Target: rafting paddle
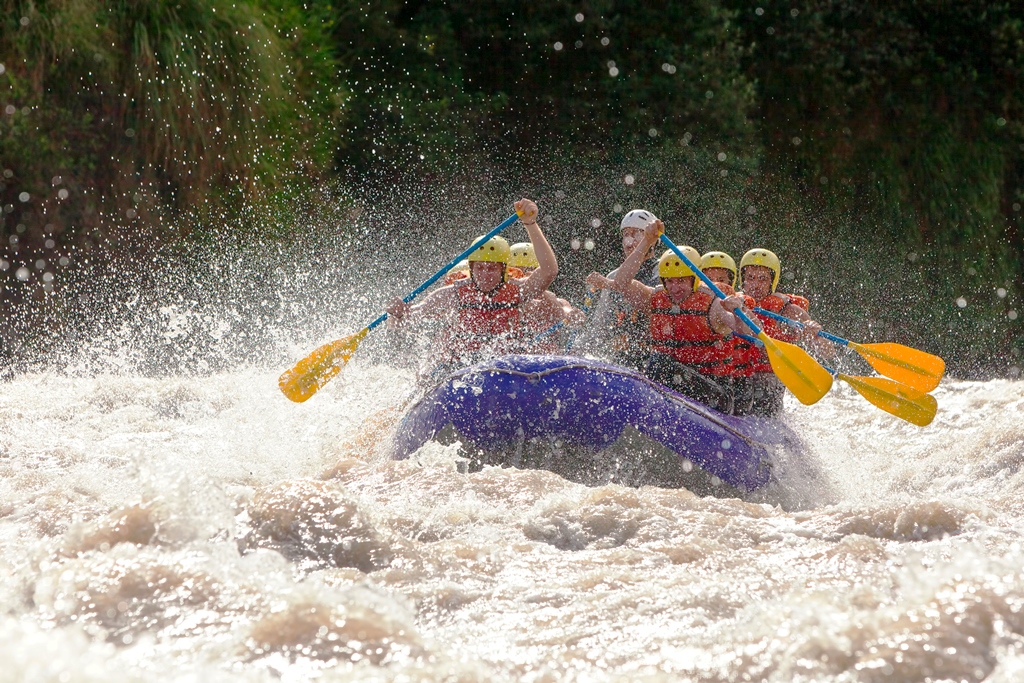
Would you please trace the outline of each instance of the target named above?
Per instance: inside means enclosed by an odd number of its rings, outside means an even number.
[[[933,396],[895,381],[879,377],[851,376],[825,368],[852,386],[858,393],[875,406],[895,416],[919,426],[928,426],[936,416],[937,402]]]
[[[286,397],[295,402],[303,402],[311,397],[337,374],[353,355],[359,344],[368,333],[386,320],[388,316],[385,312],[357,333],[321,346],[279,377],[279,387]],[[462,259],[466,258],[482,244],[514,223],[518,218],[518,214],[514,214],[476,241],[467,249],[435,273],[403,299],[407,304],[458,264]]]
[[[805,405],[814,404],[828,392],[833,382],[833,376],[805,351],[798,346],[773,339],[764,333],[762,329],[741,310],[737,308],[734,312],[755,334],[764,345],[771,367],[782,383]],[[718,298],[725,299],[724,293],[665,235],[661,234],[659,239],[685,263]]]
[[[941,357],[899,344],[893,343],[859,344],[826,332],[822,331],[817,335],[834,343],[851,348],[863,357],[878,373],[926,393],[932,391],[938,384],[944,374],[945,364]],[[798,328],[804,328],[803,323],[760,308],[754,308],[756,312]]]
[[[859,376],[852,376],[840,373],[824,365],[827,372],[851,385],[858,393],[875,406],[895,416],[919,426],[927,426],[934,419],[937,409],[937,402],[933,396],[921,391],[892,380],[879,377]],[[759,339],[738,332],[736,336],[758,345],[763,345]]]

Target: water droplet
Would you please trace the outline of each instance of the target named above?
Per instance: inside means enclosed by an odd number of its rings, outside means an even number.
[[[722,162],[726,161],[727,157],[727,154],[723,152],[718,152],[717,157],[718,161],[722,161]]]
[[[29,25],[30,21],[28,17],[24,16],[20,18],[19,22],[22,27],[25,27]]]
[[[1008,319],[1012,321],[1016,320],[1018,316],[1017,311],[1013,310],[1010,310],[1007,314]]]
[[[767,27],[766,32],[769,35],[774,35],[775,31],[774,27]]]
[[[4,169],[3,174],[4,178],[9,178],[13,177],[14,173],[12,169]]]
[[[630,186],[634,185],[635,181],[635,177],[631,174],[627,174],[624,178],[624,182],[625,184]]]
[[[581,243],[579,239],[573,238],[570,243],[570,246],[573,251],[577,251],[581,248]]]
[[[595,228],[599,228],[601,226],[602,222],[600,219],[595,217],[590,222],[591,226]]]
[[[562,43],[560,42],[555,42],[552,48],[556,51],[561,51],[564,47]]]
[[[756,214],[756,207],[753,205],[751,205],[747,207],[746,212],[750,215],[752,215]]]
[[[1001,127],[1006,125],[1007,122],[1005,118],[1001,117],[999,117],[996,121],[997,125]]]
[[[55,243],[53,239],[49,239],[45,240],[44,245],[46,249],[53,249],[55,245]]]
[[[961,296],[956,299],[956,305],[961,309],[966,307],[967,305],[967,300],[963,297]]]
[[[602,37],[600,41],[601,45],[604,46],[608,46],[610,43],[610,39],[607,37]]]
[[[714,95],[713,91],[709,90],[705,93],[706,100],[707,99],[712,99]]]
[[[755,14],[758,16],[762,16],[764,13],[764,9],[761,7],[757,7],[755,10]]]
[[[578,49],[583,47],[583,42],[582,40],[579,40],[575,41],[574,46]]]
[[[595,246],[593,239],[589,238],[584,241],[583,248],[588,251],[592,251]]]
[[[6,69],[4,64],[2,63],[0,63],[0,75],[2,75],[5,73]]]
[[[659,132],[653,127],[649,129],[648,134],[651,138],[657,137],[658,133]]]
[[[723,449],[727,450],[731,448],[731,441],[727,439],[726,439],[722,441],[721,445],[722,449]]]
[[[15,106],[9,104],[5,108],[5,113],[9,115],[14,115],[17,111]]]
[[[24,266],[17,269],[15,273],[16,278],[20,281],[24,282],[28,281],[30,277],[30,273],[29,269]]]
[[[796,146],[798,146],[802,143],[802,139],[799,137],[793,137],[792,140],[792,144]]]
[[[622,205],[619,203],[617,203],[613,205],[612,211],[615,213],[621,213],[623,209]]]
[[[790,13],[792,17],[797,17],[799,14],[799,10],[795,8],[794,8],[790,10]]]
[[[1005,298],[1007,295],[1007,290],[1003,288],[999,287],[996,291],[997,296],[1000,298]]]
[[[55,175],[51,180],[52,185],[55,186],[60,185],[62,182],[62,177],[58,175]]]
[[[127,128],[125,131],[125,135],[130,138],[134,137],[135,135],[135,130],[132,128]]]
[[[68,198],[69,194],[67,190],[63,188],[59,190],[57,194],[59,199],[63,200]]]
[[[21,192],[18,196],[20,202],[25,203],[26,203],[30,200],[30,196],[29,193],[25,192]]]
[[[563,199],[567,196],[565,192],[561,190],[556,190],[555,195],[556,199]]]
[[[47,283],[51,282],[54,278],[54,277],[53,273],[49,272],[45,272],[42,277],[43,281]]]
[[[585,17],[582,13],[577,13],[575,16],[575,20],[579,23],[583,22]]]

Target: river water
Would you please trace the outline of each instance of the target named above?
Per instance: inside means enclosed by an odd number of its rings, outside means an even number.
[[[812,408],[788,402],[785,416],[827,481],[798,506],[694,495],[685,490],[579,486],[548,472],[493,468],[466,475],[456,471],[454,447],[428,443],[410,462],[385,460],[382,448],[414,380],[410,372],[375,361],[371,355],[356,360],[307,404],[290,404],[276,389],[277,368],[245,367],[210,375],[153,377],[82,371],[20,374],[0,387],[0,681],[781,681],[1024,681],[1024,382],[944,382],[935,393],[941,408],[934,423],[924,429],[897,421],[842,386]]]

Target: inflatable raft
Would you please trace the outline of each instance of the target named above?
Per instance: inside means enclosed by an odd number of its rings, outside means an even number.
[[[760,418],[726,416],[672,391],[631,370],[591,359],[557,356],[518,355],[506,356],[460,370],[427,392],[407,412],[395,434],[391,457],[405,460],[431,439],[461,441],[471,465],[493,464],[550,469],[575,480],[593,483],[612,481],[635,484],[683,485],[693,488],[685,479],[701,472],[715,486],[724,483],[744,493],[763,487],[773,479],[773,445],[784,439],[775,422]],[[657,454],[642,444],[654,444]]]

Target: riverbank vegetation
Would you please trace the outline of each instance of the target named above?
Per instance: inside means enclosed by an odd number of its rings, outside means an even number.
[[[791,283],[819,297],[836,328],[905,341],[939,351],[964,376],[1007,371],[1022,364],[1024,230],[1024,6],[1011,2],[928,0],[891,4],[852,0],[650,2],[638,0],[431,3],[424,0],[301,2],[294,0],[0,0],[0,204],[0,274],[6,318],[24,301],[44,302],[60,288],[60,261],[100,252],[138,260],[162,245],[218,239],[218,225],[242,225],[265,238],[287,239],[287,230],[251,207],[293,206],[295,197],[356,195],[364,188],[483,168],[527,189],[574,175],[552,165],[607,175],[604,227],[591,233],[614,232],[614,203],[647,202],[700,247],[776,245],[792,273]]]

